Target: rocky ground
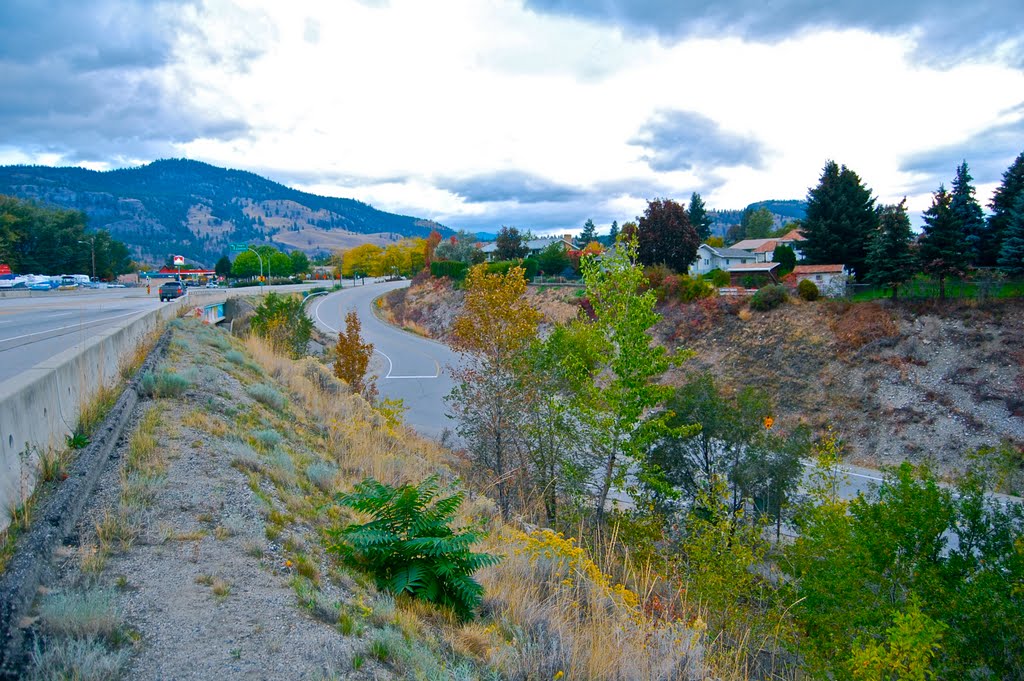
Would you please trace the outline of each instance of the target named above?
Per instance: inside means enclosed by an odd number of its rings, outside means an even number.
[[[964,469],[969,452],[1006,443],[1018,452],[1024,443],[1024,300],[1007,300],[982,304],[877,302],[853,304],[822,300],[811,303],[795,300],[771,312],[751,312],[743,300],[716,298],[689,304],[661,304],[662,321],[653,330],[657,340],[672,349],[690,348],[696,356],[667,374],[665,381],[678,386],[696,371],[712,371],[730,387],[756,386],[772,394],[783,426],[805,421],[817,427],[834,426],[846,440],[849,461],[869,466],[929,460],[946,474]],[[414,324],[421,333],[443,340],[460,308],[462,296],[440,281],[429,279],[407,290],[391,293],[387,304],[396,319]],[[580,289],[530,288],[529,294],[550,324],[571,318],[579,308]]]
[[[302,427],[304,419],[261,367],[222,331],[179,321],[165,362],[136,411],[131,435],[110,460],[70,543],[57,551],[54,581],[47,584],[38,607],[36,665],[29,678],[67,678],[67,657],[77,659],[79,678],[176,679],[385,679],[396,675],[371,653],[373,608],[352,606],[364,593],[350,577],[337,571],[323,552],[320,532],[309,497],[311,466],[327,477],[337,473],[336,464],[322,459]],[[80,621],[89,635],[84,638],[67,623]]]

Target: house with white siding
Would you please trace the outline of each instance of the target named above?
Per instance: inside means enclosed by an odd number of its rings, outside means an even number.
[[[736,265],[757,262],[754,254],[750,251],[720,247],[714,247],[707,244],[701,244],[698,248],[695,262],[691,264],[688,271],[691,276],[699,276],[716,269],[725,271]]]

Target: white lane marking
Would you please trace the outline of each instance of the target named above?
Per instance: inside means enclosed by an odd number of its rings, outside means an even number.
[[[0,338],[0,342],[10,341],[58,331],[79,329],[86,325],[90,325],[134,315],[140,314],[140,311],[136,311],[111,317],[85,321],[79,324],[72,325],[26,334],[4,338]]]
[[[863,478],[879,482],[884,482],[884,478],[854,472],[843,468],[839,466],[838,471],[846,475]],[[802,465],[808,468],[812,468],[818,465],[814,462],[803,461]]]
[[[47,315],[47,319],[49,319],[76,314],[79,312],[73,311]],[[0,324],[9,324],[21,321],[25,321],[21,319],[13,319],[11,320],[6,320],[0,321]]]
[[[328,324],[320,317],[320,309],[321,303],[327,298],[323,298],[316,301],[314,314],[317,320],[322,325],[333,332],[339,333],[339,330]]]
[[[387,360],[389,367],[387,374],[381,378],[386,379],[437,379],[440,375],[439,364],[435,359],[436,375],[416,375],[392,376],[393,366],[393,362],[389,356],[381,350],[374,348],[374,352],[380,354]],[[340,333],[340,331],[324,321],[320,315],[320,304],[327,298],[316,301],[315,306],[314,315],[320,324],[335,333]]]

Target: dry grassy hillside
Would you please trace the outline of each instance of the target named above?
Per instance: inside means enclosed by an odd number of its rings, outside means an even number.
[[[716,298],[689,304],[661,305],[662,320],[654,330],[657,340],[672,348],[691,348],[697,356],[665,376],[669,383],[680,384],[696,371],[711,370],[730,387],[757,386],[774,396],[782,425],[805,421],[821,427],[832,423],[846,439],[852,461],[871,466],[931,459],[945,472],[962,468],[964,453],[1008,441],[1019,448],[1024,442],[1024,300],[1011,300],[980,305],[858,303],[793,301],[771,312],[751,312],[742,300]],[[444,339],[463,298],[445,283],[429,279],[407,290],[390,293],[386,306],[394,321],[435,338]],[[578,309],[579,289],[530,288],[530,295],[549,323],[568,320]]]

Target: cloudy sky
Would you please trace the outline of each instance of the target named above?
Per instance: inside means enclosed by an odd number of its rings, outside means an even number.
[[[829,158],[855,169],[882,202],[908,196],[911,209],[922,211],[939,182],[949,183],[961,158],[969,162],[983,203],[1024,144],[1024,4],[1019,0],[776,0],[721,0],[692,3],[679,0],[180,0],[2,0],[0,18],[0,164],[35,163],[109,169],[170,157],[185,157],[252,171],[309,192],[358,198],[386,210],[436,219],[454,228],[493,230],[504,224],[541,231],[579,228],[589,216],[602,226],[634,218],[656,196],[685,200],[696,190],[711,208],[739,208],[762,198],[804,198]]]

